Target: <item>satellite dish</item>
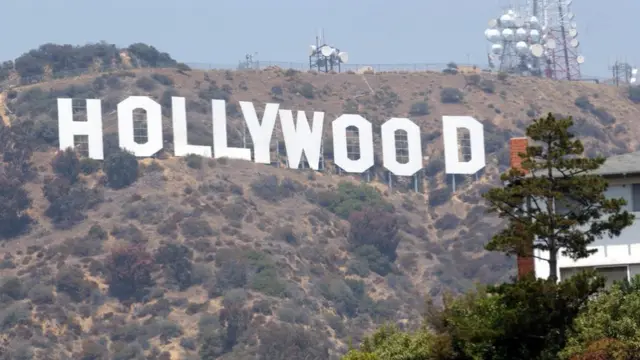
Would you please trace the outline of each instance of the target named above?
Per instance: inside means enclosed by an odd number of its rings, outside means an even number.
[[[632,78],[628,81],[632,84],[636,83],[637,79],[634,77]]]
[[[543,46],[539,44],[535,44],[530,46],[531,54],[535,57],[542,57],[544,50]]]
[[[569,31],[569,35],[574,38],[577,37],[578,33],[577,29],[575,28],[571,28]]]
[[[332,55],[334,51],[334,49],[329,46],[322,46],[320,50],[322,55],[326,57],[328,57]]]
[[[571,22],[570,24],[571,28],[575,28],[573,29],[577,28],[577,23],[575,22]]]
[[[633,68],[631,71],[631,74],[635,76],[638,72],[638,69],[637,68]]]
[[[514,36],[514,34],[513,30],[507,28],[502,31],[502,36],[505,40],[509,41],[513,40]]]
[[[574,48],[577,48],[579,46],[579,42],[577,38],[576,40],[575,38],[570,41],[570,46]]]
[[[529,34],[532,42],[536,42],[539,41],[540,37],[540,34],[538,30],[532,29]]]
[[[489,28],[495,28],[497,26],[498,22],[496,19],[493,19],[489,20],[488,24]]]
[[[538,28],[540,24],[538,18],[534,16],[533,16],[529,18],[529,23],[532,28]]]
[[[566,4],[567,6],[572,4],[573,0],[567,0]]]
[[[508,14],[505,14],[501,16],[499,20],[500,21],[500,25],[504,27],[511,27],[513,24],[513,18],[512,16]]]
[[[521,18],[516,18],[514,22],[515,26],[519,28],[524,26],[524,22],[525,23],[523,19]]]
[[[338,55],[338,57],[342,63],[348,63],[348,53],[344,52],[339,52]]]
[[[527,36],[527,31],[523,28],[518,28],[516,31],[516,38],[519,42],[520,41],[526,40]]]
[[[313,56],[316,53],[317,49],[315,45],[311,45],[310,48],[309,56]]]
[[[516,49],[518,52],[519,53],[523,55],[527,54],[529,51],[529,47],[526,42],[522,41],[521,41],[517,43],[516,44]]]
[[[501,34],[499,30],[497,29],[487,29],[489,30],[485,33],[488,40],[495,43],[501,40]]]
[[[492,53],[498,55],[502,53],[503,49],[502,45],[500,44],[493,44],[491,49]]]
[[[555,49],[556,47],[556,43],[554,39],[548,39],[545,44],[545,47],[549,49]]]
[[[584,56],[580,55],[579,55],[576,60],[578,64],[582,64],[586,61],[585,60]]]
[[[573,20],[575,18],[575,14],[571,12],[568,12],[570,13],[566,13],[568,14],[566,15],[569,20]]]

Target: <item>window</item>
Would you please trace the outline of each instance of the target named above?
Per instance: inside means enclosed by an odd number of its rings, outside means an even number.
[[[632,200],[630,205],[632,206],[632,211],[636,212],[640,210],[640,184],[632,184]]]
[[[564,215],[569,214],[572,210],[579,209],[580,207],[577,201],[573,200],[569,198],[565,197],[565,198],[555,200],[555,210],[556,214]]]
[[[610,267],[596,268],[596,271],[604,277],[606,282],[604,287],[609,288],[615,282],[623,281],[624,280],[628,280],[628,266],[619,266],[617,267]]]
[[[628,266],[624,266],[604,267],[595,267],[596,272],[603,276],[605,279],[605,287],[608,288],[615,282],[623,281],[624,280],[628,280]],[[582,271],[589,269],[589,267],[572,267],[568,268],[560,268],[560,280],[563,281],[577,274]]]

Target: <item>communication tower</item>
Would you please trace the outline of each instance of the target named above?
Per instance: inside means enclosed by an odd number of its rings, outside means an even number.
[[[625,62],[616,61],[614,65],[608,68],[612,71],[612,80],[614,85],[618,86],[622,84],[628,84],[635,85],[637,82],[637,77],[638,69]]]
[[[247,54],[245,55],[245,59],[244,61],[240,61],[237,69],[240,70],[253,70],[251,69],[258,70],[259,68],[259,63],[257,59],[257,57],[258,53],[256,52],[253,54]]]
[[[485,36],[488,41],[492,43],[488,58],[490,68],[497,68],[501,72],[531,76],[541,76],[543,73],[539,59],[542,55],[540,24],[538,18],[534,16],[529,16],[526,14],[509,9],[496,19],[491,19],[488,24],[489,26],[485,31]]]
[[[485,32],[485,37],[492,43],[489,55],[489,67],[494,68],[498,67],[499,71],[524,75],[543,76],[555,79],[580,80],[580,64],[584,63],[585,58],[578,54],[579,43],[577,25],[575,21],[575,14],[570,11],[571,0],[527,0],[526,11],[507,10],[498,18],[489,21],[489,27]]]
[[[542,30],[543,28],[544,56],[546,63],[546,76],[553,79],[576,80],[580,80],[581,76],[580,69],[580,65],[585,62],[584,56],[578,54],[578,50],[580,43],[577,37],[578,35],[577,24],[575,20],[575,15],[571,10],[571,5],[573,0],[538,0],[542,2],[543,19]]]
[[[339,50],[339,49],[324,42],[324,39],[320,40],[320,37],[316,36],[316,44],[310,46],[309,57],[309,67],[311,71],[315,69],[318,71],[327,73],[331,71],[337,70],[337,72],[341,72],[341,64],[348,62],[348,54]]]

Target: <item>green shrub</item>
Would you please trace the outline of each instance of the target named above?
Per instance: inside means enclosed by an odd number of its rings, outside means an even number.
[[[441,101],[442,103],[447,104],[454,104],[461,103],[464,97],[464,94],[459,89],[455,88],[443,88],[440,93]]]
[[[347,219],[353,211],[360,211],[366,208],[380,208],[389,211],[393,211],[393,206],[384,200],[378,190],[366,184],[356,184],[349,182],[340,182],[335,190],[316,193],[308,193],[307,198],[311,201],[315,202],[342,218]]]
[[[107,156],[104,162],[104,170],[107,177],[108,185],[115,189],[121,189],[129,186],[135,182],[138,178],[139,170],[139,166],[137,158],[130,152],[123,150],[119,150]]]

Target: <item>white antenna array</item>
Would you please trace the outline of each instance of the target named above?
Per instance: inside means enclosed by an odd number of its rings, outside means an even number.
[[[574,14],[569,9],[572,0],[527,0],[527,11],[509,9],[496,19],[491,19],[485,32],[486,39],[492,44],[489,54],[489,61],[492,68],[494,63],[499,63],[499,71],[524,75],[546,76],[557,78],[561,72],[570,80],[579,77],[579,71],[574,68],[585,61],[584,56],[574,54],[581,43],[577,40],[578,32]]]
[[[339,73],[341,69],[341,64],[345,64],[348,63],[349,59],[348,53],[344,52],[333,46],[327,44],[324,40],[324,31],[322,31],[322,37],[316,36],[316,45],[310,45],[309,50],[309,64],[311,70],[316,69],[322,72],[328,72],[333,71],[336,67]]]

